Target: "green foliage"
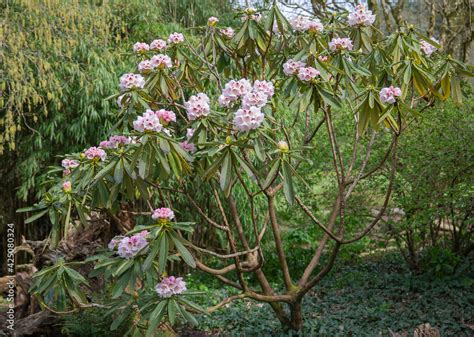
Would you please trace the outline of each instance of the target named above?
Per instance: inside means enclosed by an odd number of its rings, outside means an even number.
[[[440,108],[428,110],[416,122],[419,127],[409,130],[402,140],[401,149],[399,154],[400,168],[398,172],[393,205],[402,209],[404,213],[400,220],[389,222],[389,231],[395,235],[399,245],[412,267],[418,267],[419,253],[424,247],[436,247],[449,250],[459,255],[467,254],[473,249],[472,238],[473,233],[472,222],[474,209],[472,203],[474,172],[472,164],[474,149],[474,117],[469,111],[474,107],[472,99],[466,105],[460,107],[449,102]]]
[[[473,258],[464,260],[455,274],[438,279],[431,273],[415,276],[404,266],[401,257],[396,254],[385,253],[354,264],[353,260],[341,264],[332,271],[304,301],[305,324],[301,334],[311,336],[362,336],[373,335],[390,336],[389,330],[400,333],[406,330],[410,336],[418,325],[426,323],[438,328],[442,336],[470,336],[472,330],[466,324],[474,314],[472,303],[474,299],[471,291],[474,281]],[[249,300],[241,302],[234,302],[225,309],[215,313],[210,317],[199,317],[200,327],[214,334],[220,333],[231,336],[254,335],[288,336],[288,332],[282,331],[277,321],[271,318],[271,309],[268,304],[262,305]],[[222,289],[209,290],[210,302],[216,297],[224,297],[228,295]]]

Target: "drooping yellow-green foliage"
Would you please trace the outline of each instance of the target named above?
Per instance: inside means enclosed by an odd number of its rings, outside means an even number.
[[[72,110],[80,110],[85,114],[84,123],[97,118],[97,103],[101,109],[107,110],[108,102],[90,102],[95,97],[106,95],[103,82],[114,81],[114,71],[118,59],[113,45],[121,41],[125,26],[108,5],[94,5],[75,0],[67,1],[52,0],[38,1],[21,0],[8,3],[3,6],[4,25],[0,31],[0,39],[3,43],[3,47],[0,51],[2,78],[2,111],[0,122],[2,133],[0,137],[0,153],[7,147],[12,150],[16,148],[17,134],[24,127],[36,130],[42,117],[46,117],[50,114],[60,113],[70,117]],[[59,139],[65,135],[54,132],[66,119],[58,118],[40,138]],[[86,137],[76,125],[75,135],[80,139]],[[99,71],[101,81],[92,81]],[[79,97],[70,97],[78,91],[82,93]]]

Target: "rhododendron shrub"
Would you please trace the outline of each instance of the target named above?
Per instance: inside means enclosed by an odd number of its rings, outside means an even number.
[[[289,22],[274,5],[267,10],[246,9],[236,14],[243,19],[239,27],[220,27],[216,16],[199,30],[201,35],[197,40],[177,32],[133,45],[140,74],[131,73],[121,76],[114,100],[118,98],[118,121],[111,138],[81,153],[65,156],[63,177],[51,177],[55,182],[39,204],[27,210],[37,210],[29,222],[47,214],[53,224],[51,243],[53,247],[72,230],[72,218],[77,216],[84,226],[94,226],[89,220],[92,211],[107,216],[116,214],[124,202],[135,209],[133,214],[149,216],[130,232],[113,238],[103,252],[86,260],[96,264],[90,277],[104,276],[109,287],[111,312],[119,321],[133,316],[133,331],[145,331],[151,336],[162,319],[174,323],[177,317],[195,323],[190,311],[202,310],[186,298],[190,293],[180,275],[168,275],[170,261],[179,261],[210,274],[239,292],[206,311],[213,312],[233,300],[246,298],[269,303],[285,328],[299,330],[302,326],[301,300],[331,269],[341,246],[362,239],[381,219],[390,197],[397,164],[396,155],[398,139],[414,118],[419,118],[425,108],[451,96],[457,101],[461,100],[460,75],[469,73],[466,66],[443,54],[441,46],[410,25],[386,37],[372,27],[374,15],[359,5],[352,13],[335,16],[324,22],[298,16]],[[283,203],[305,216],[323,234],[304,270],[295,272],[288,265],[277,206]],[[322,163],[310,161],[316,135],[328,138],[327,165],[332,168],[334,198],[326,213],[317,213],[306,199],[312,183],[301,176],[301,168],[315,168]],[[384,170],[387,180],[378,213],[355,233],[346,231],[347,205],[359,183]],[[192,243],[190,235],[197,224],[179,222],[180,210],[174,208],[184,197],[200,225],[222,232],[227,242],[218,252]],[[278,259],[283,288],[275,290],[264,272],[265,256],[262,241],[271,241]],[[342,116],[353,124],[352,151],[341,152],[334,115]],[[371,159],[371,149],[377,136],[391,138],[380,161]],[[197,191],[210,191],[206,205],[201,205],[194,197]],[[89,305],[80,300],[83,296],[72,298],[69,305],[78,308]],[[49,287],[36,286],[38,296],[45,296]],[[37,284],[46,280],[39,275]],[[213,257],[210,265],[205,256]]]

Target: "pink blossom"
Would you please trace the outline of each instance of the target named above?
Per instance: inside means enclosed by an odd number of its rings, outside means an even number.
[[[184,41],[184,35],[180,33],[175,32],[171,34],[170,35],[168,39],[168,43],[177,44],[178,44]]]
[[[156,114],[160,120],[160,122],[164,125],[166,125],[171,122],[176,122],[176,115],[174,112],[163,109],[159,109],[161,110],[156,111]]]
[[[373,15],[371,10],[366,10],[365,6],[361,4],[360,4],[355,7],[355,10],[348,15],[348,24],[351,26],[369,26],[373,24],[375,20],[375,15]]]
[[[207,24],[212,27],[216,26],[219,21],[220,20],[216,17],[213,16],[208,19]]]
[[[123,90],[135,88],[143,88],[145,84],[145,82],[144,78],[140,75],[132,73],[129,73],[122,75],[120,79],[120,89]]]
[[[114,250],[123,238],[122,236],[117,236],[113,238],[112,238],[108,245],[109,250],[112,251]]]
[[[394,104],[396,101],[396,97],[402,96],[401,95],[401,89],[397,87],[390,86],[390,87],[383,88],[380,92],[380,99],[383,103]]]
[[[261,111],[260,108],[252,106],[248,109],[238,109],[234,116],[234,123],[237,129],[243,132],[251,130],[256,129],[263,123],[264,115]]]
[[[168,298],[174,295],[179,295],[187,290],[186,284],[181,277],[168,276],[162,279],[163,280],[154,287],[159,296],[163,298]]]
[[[115,149],[119,147],[119,146],[123,146],[128,144],[130,143],[130,139],[128,137],[120,135],[114,135],[109,138],[109,140],[105,140],[101,142],[100,143],[99,147],[103,149]]]
[[[342,50],[351,50],[353,49],[353,45],[351,39],[347,38],[333,38],[329,43],[329,47],[331,51]]]
[[[308,20],[306,17],[302,16],[295,16],[290,22],[291,25],[294,30],[297,31],[303,32],[307,30],[308,28]]]
[[[220,106],[225,107],[229,107],[232,102],[237,98],[235,96],[235,98],[228,96],[226,96],[222,94],[218,98],[218,102]]]
[[[96,160],[101,159],[99,160],[104,161],[105,160],[107,155],[105,151],[103,149],[96,147],[91,147],[85,151],[84,154],[88,160]]]
[[[143,60],[145,61],[141,61],[138,65],[138,70],[142,73],[147,73],[151,71],[154,67],[151,61],[149,60]]]
[[[283,65],[283,72],[284,70],[285,75],[290,76],[297,73],[300,67],[305,67],[306,64],[304,62],[298,61],[291,59],[287,60]]]
[[[180,147],[185,151],[190,153],[194,153],[196,150],[196,148],[194,144],[189,142],[187,141],[189,140],[185,140],[185,141],[179,143]]]
[[[163,69],[167,68],[171,68],[173,65],[170,57],[166,55],[162,54],[156,54],[158,55],[154,55],[151,59],[151,63],[154,68]]]
[[[64,169],[63,172],[63,176],[66,176],[71,174],[71,170],[69,169]]]
[[[424,52],[426,56],[430,57],[432,53],[436,51],[437,49],[436,47],[429,43],[423,40],[420,43],[420,49]],[[434,42],[439,43],[436,39],[432,38],[430,39],[434,41]]]
[[[189,120],[194,120],[203,117],[208,116],[210,112],[209,99],[207,95],[203,93],[199,93],[199,94],[191,96],[188,101],[184,103],[184,105],[187,111],[187,115]]]
[[[253,106],[260,108],[266,105],[267,101],[267,96],[264,92],[260,91],[254,91],[248,93],[243,96],[242,103],[242,108],[247,109],[248,109]]]
[[[219,32],[227,38],[230,39],[235,35],[235,32],[233,28],[229,27],[228,27],[224,29],[219,30],[221,31]]]
[[[161,39],[156,39],[152,41],[150,45],[150,49],[156,51],[160,51],[166,48],[167,45],[165,41]]]
[[[194,134],[194,131],[196,131],[192,128],[187,128],[186,137],[188,139],[192,138]]]
[[[72,191],[72,185],[70,181],[65,181],[62,186],[64,191],[64,192],[68,193]]]
[[[319,33],[323,31],[324,30],[324,26],[323,25],[319,20],[314,20],[316,21],[308,21],[307,24],[307,30],[311,33]]]
[[[120,240],[118,244],[118,254],[120,257],[128,259],[133,257],[139,253],[143,249],[148,245],[146,238],[141,233],[133,235],[132,237],[125,237]],[[109,249],[111,245],[109,242]]]
[[[163,127],[157,114],[152,110],[148,109],[142,116],[137,117],[137,118],[133,123],[134,129],[140,132],[151,131],[158,132],[163,131]]]
[[[310,81],[314,79],[315,77],[320,75],[320,72],[316,69],[312,67],[303,67],[299,69],[298,74],[298,78],[302,81]]]
[[[65,158],[67,159],[63,159],[61,163],[62,167],[66,169],[71,169],[76,167],[79,166],[79,162],[75,160],[69,159]]]
[[[321,55],[319,56],[318,57],[319,61],[323,62],[327,62],[329,58],[330,57],[326,56]]]
[[[225,84],[222,94],[228,98],[229,100],[233,101],[246,94],[247,93],[252,91],[252,87],[250,83],[247,79],[244,78],[237,81],[236,80],[232,80]]]
[[[169,208],[164,207],[156,209],[153,211],[152,218],[154,220],[165,220],[170,221],[175,217],[174,212]]]
[[[255,91],[259,91],[265,93],[265,94],[269,100],[274,94],[274,86],[272,82],[270,81],[261,80],[257,80],[254,82],[253,89]]]
[[[133,47],[133,51],[137,53],[144,53],[150,49],[150,47],[147,43],[141,42],[136,42]]]

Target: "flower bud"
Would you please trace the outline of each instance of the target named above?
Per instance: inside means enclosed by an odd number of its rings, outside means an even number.
[[[279,141],[277,144],[278,149],[282,152],[285,153],[287,153],[289,151],[289,147],[287,142],[285,141]]]

